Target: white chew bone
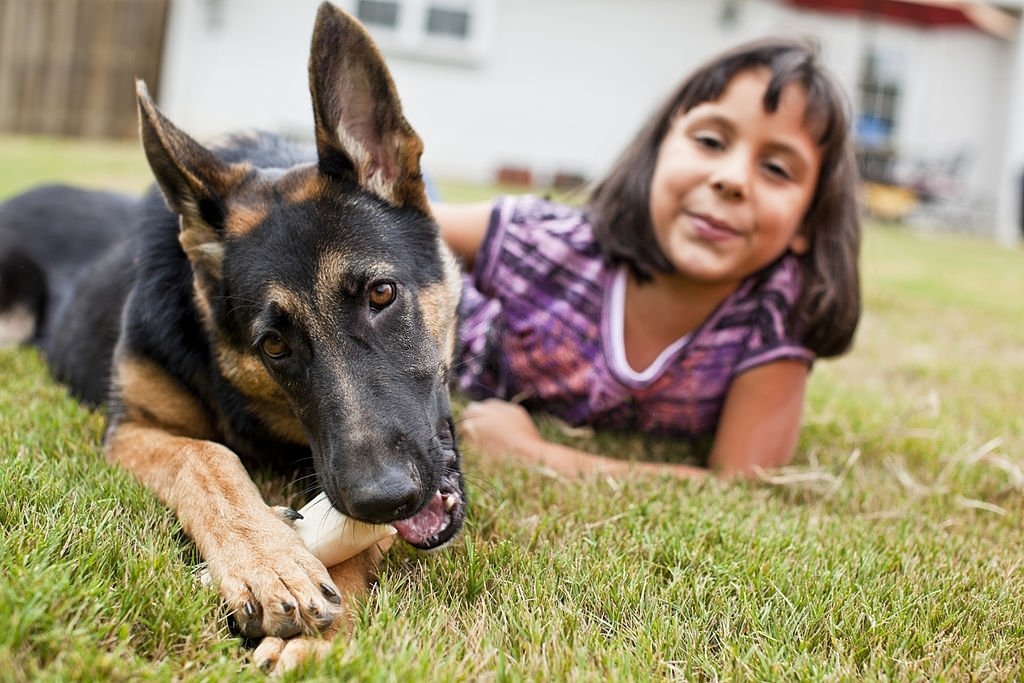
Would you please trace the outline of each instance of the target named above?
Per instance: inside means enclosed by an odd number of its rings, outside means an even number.
[[[293,525],[308,550],[327,567],[331,567],[352,557],[398,532],[392,525],[377,525],[361,522],[348,517],[336,510],[327,498],[325,494],[321,493],[299,511],[303,518],[295,521]]]
[[[291,523],[308,550],[329,568],[350,558],[397,533],[396,529],[390,525],[373,525],[354,520],[338,512],[330,503],[325,494],[322,493],[301,509],[302,518]],[[199,582],[206,587],[211,584],[212,578],[207,568],[203,567],[199,575]]]

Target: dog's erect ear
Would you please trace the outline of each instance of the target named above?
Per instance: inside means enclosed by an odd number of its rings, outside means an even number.
[[[316,126],[315,130],[320,169],[323,174],[336,177],[351,177],[363,188],[380,196],[394,206],[412,208],[429,214],[425,188],[420,170],[421,141],[404,117],[394,84],[379,52],[364,28],[344,11],[324,2],[319,9],[314,30],[309,66],[310,85]]]
[[[140,137],[151,169],[171,210],[181,217],[181,244],[192,262],[203,274],[219,278],[223,251],[222,232],[225,208],[224,198],[246,175],[243,167],[226,163],[172,124],[155,106],[144,83],[140,79],[136,84],[140,124]]]
[[[223,199],[238,179],[238,170],[218,159],[215,155],[172,124],[158,109],[150,97],[145,83],[139,79],[136,84],[140,124],[140,137],[150,166],[168,204],[172,210],[186,219],[201,218],[216,228],[223,219]]]

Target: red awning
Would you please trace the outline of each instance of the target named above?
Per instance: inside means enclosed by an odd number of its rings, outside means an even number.
[[[783,4],[813,10],[874,17],[920,27],[949,27],[960,26],[976,28],[990,34],[1009,39],[1016,35],[1017,18],[992,4],[951,0],[780,0]]]

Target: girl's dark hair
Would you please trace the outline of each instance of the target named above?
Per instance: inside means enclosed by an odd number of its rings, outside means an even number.
[[[815,135],[823,158],[815,192],[799,231],[810,240],[810,250],[798,257],[802,272],[801,292],[795,312],[803,343],[821,357],[837,356],[849,348],[860,317],[861,301],[858,266],[860,225],[856,196],[858,176],[850,136],[850,110],[843,92],[819,61],[815,49],[805,42],[783,39],[766,39],[742,45],[708,62],[691,75],[653,115],[620,157],[611,172],[594,187],[587,204],[595,235],[605,257],[612,264],[627,264],[639,282],[649,281],[655,271],[670,273],[674,270],[657,243],[650,217],[650,188],[661,142],[674,119],[702,103],[719,99],[734,76],[749,69],[766,68],[772,73],[764,98],[765,111],[776,111],[784,87],[795,83],[805,90],[807,102],[805,121]]]

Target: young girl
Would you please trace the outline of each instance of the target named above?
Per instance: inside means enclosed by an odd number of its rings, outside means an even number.
[[[815,358],[840,355],[850,346],[860,314],[858,259],[860,232],[848,109],[843,93],[804,43],[767,40],[741,46],[701,66],[652,117],[580,210],[531,197],[510,197],[491,204],[434,207],[446,241],[471,269],[461,306],[460,347],[454,368],[458,386],[473,399],[460,421],[464,438],[484,453],[512,456],[571,476],[638,469],[692,477],[708,469],[680,464],[634,463],[593,455],[543,440],[526,410],[548,412],[573,425],[642,432],[710,444],[703,465],[725,476],[788,464],[797,443],[807,376]]]

